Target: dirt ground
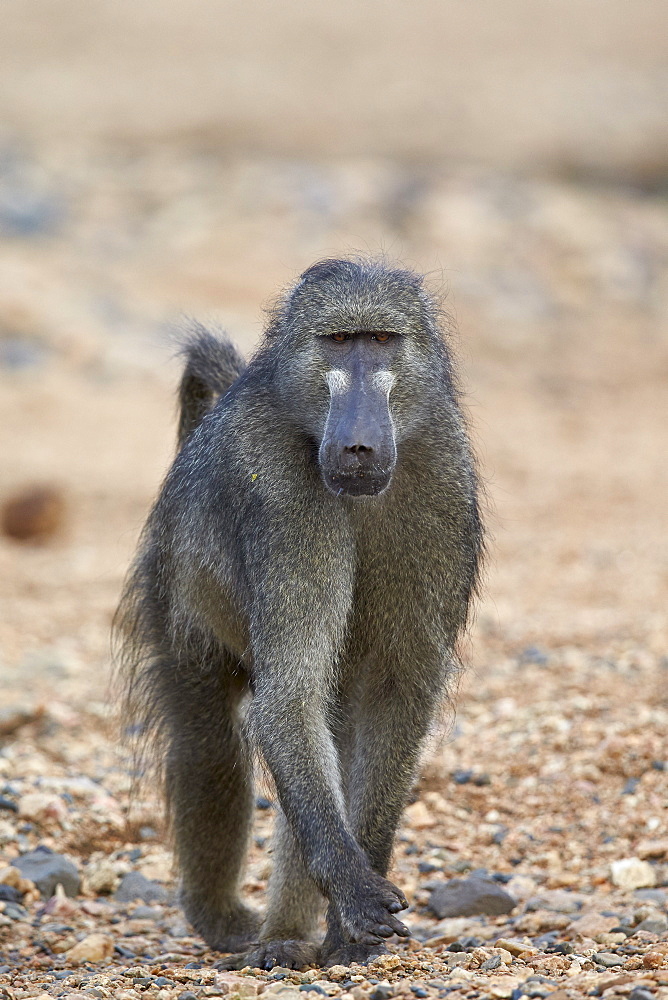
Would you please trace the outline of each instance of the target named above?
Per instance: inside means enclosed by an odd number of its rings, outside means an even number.
[[[45,56],[77,71],[39,75],[34,31],[11,2],[0,77],[15,118],[0,140],[0,506],[37,484],[51,490],[53,530],[37,541],[0,536],[0,998],[83,996],[171,1000],[221,996],[293,1000],[308,992],[351,1000],[409,997],[668,997],[668,420],[668,202],[660,178],[662,132],[650,125],[662,100],[659,41],[641,4],[625,55],[638,100],[651,91],[645,117],[625,103],[618,122],[641,122],[632,142],[615,144],[615,175],[601,181],[613,125],[590,144],[592,105],[569,119],[568,154],[583,146],[577,170],[529,171],[526,157],[540,159],[533,105],[511,154],[464,162],[476,143],[488,150],[493,131],[458,133],[457,156],[445,159],[442,135],[379,135],[356,143],[373,118],[373,100],[346,133],[345,99],[330,120],[332,135],[305,143],[297,119],[289,148],[276,148],[271,100],[239,115],[247,132],[210,130],[209,117],[190,128],[184,103],[145,98],[163,114],[151,128],[126,116],[122,87],[106,89],[91,67],[117,44],[136,56],[155,16],[143,3],[136,36],[123,34],[125,3],[105,9],[109,47],[78,49],[74,21],[53,22]],[[137,536],[174,449],[174,328],[183,314],[222,323],[249,354],[261,334],[264,305],[309,262],[349,251],[381,253],[427,273],[449,314],[486,495],[489,555],[483,593],[466,649],[455,718],[446,712],[398,837],[393,876],[409,897],[412,938],[367,968],[225,973],[182,919],[158,801],[147,790],[132,797],[129,755],[119,744],[109,696],[109,625]],[[438,886],[485,871],[517,904],[507,913],[436,916]],[[38,844],[69,856],[82,880],[74,895],[45,898],[14,867]],[[271,789],[262,787],[245,891],[261,908],[270,867]],[[620,52],[619,25],[599,38],[589,22],[590,53]],[[150,880],[148,897],[129,900],[116,895],[131,872]],[[404,23],[398,15],[376,65],[384,66]],[[205,18],[185,39],[204,52]],[[305,82],[295,69],[285,86],[298,92]],[[556,47],[545,66],[564,68]],[[577,48],[573,67],[592,66]],[[425,59],[424,36],[410,58]],[[453,38],[465,38],[466,21],[459,20]],[[26,87],[17,86],[24,53]],[[466,48],[452,73],[464,73]],[[339,38],[334,18],[324,36]]]
[[[668,881],[666,605],[668,574],[666,529],[667,209],[665,198],[622,187],[595,188],[474,169],[434,169],[418,174],[379,159],[323,165],[259,160],[221,161],[204,152],[153,146],[121,156],[45,151],[38,161],[19,146],[4,157],[5,237],[0,247],[2,497],[5,501],[35,482],[55,488],[64,507],[61,527],[42,544],[0,540],[3,680],[0,839],[5,864],[39,843],[67,853],[84,876],[82,894],[45,903],[32,890],[1,916],[0,986],[10,998],[81,990],[95,996],[203,996],[318,987],[361,1000],[388,981],[392,992],[499,996],[668,991]],[[172,903],[121,903],[112,895],[122,874],[136,869],[172,891],[175,885],[155,800],[139,799],[127,824],[130,779],[107,706],[109,623],[139,528],[173,450],[175,368],[170,326],[180,310],[223,322],[249,351],[262,328],[261,306],[308,261],[346,247],[382,249],[431,274],[458,326],[455,341],[488,498],[490,555],[484,593],[467,650],[469,668],[460,688],[456,721],[435,744],[416,802],[408,808],[396,854],[395,877],[410,897],[413,940],[373,969],[327,974],[222,976]],[[436,920],[426,903],[441,881],[480,868],[504,880],[518,903],[511,915]],[[246,890],[261,902],[269,869],[270,809],[260,809]],[[75,959],[77,940],[100,932],[107,943],[101,966]],[[643,863],[635,883],[616,885],[613,863],[636,857]],[[480,968],[500,954],[497,968]]]

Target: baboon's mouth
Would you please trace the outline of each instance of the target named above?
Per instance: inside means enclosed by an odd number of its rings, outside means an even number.
[[[337,496],[348,496],[352,497],[375,496],[379,495],[389,486],[392,476],[392,470],[371,470],[362,468],[353,472],[334,472],[323,470],[323,479],[328,490]]]

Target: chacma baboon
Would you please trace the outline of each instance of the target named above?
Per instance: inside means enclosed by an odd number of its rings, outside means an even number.
[[[184,347],[187,364],[181,387],[180,449],[146,525],[119,612],[127,719],[153,736],[162,766],[187,918],[213,949],[246,953],[235,963],[266,967],[363,962],[392,934],[409,934],[395,914],[408,905],[402,892],[386,878],[395,834],[427,736],[456,663],[456,643],[466,623],[482,547],[475,471],[438,311],[418,275],[374,261],[325,260],[307,269],[272,313],[264,341],[247,368],[228,342],[197,326]],[[267,911],[263,921],[240,900],[239,888],[254,803],[252,769],[256,752],[271,772],[280,804]],[[328,903],[325,942],[318,948],[312,938],[323,896]]]

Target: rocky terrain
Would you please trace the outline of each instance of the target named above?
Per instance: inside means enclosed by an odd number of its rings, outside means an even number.
[[[408,165],[376,154],[332,160],[226,152],[209,141],[27,140],[5,135],[0,143],[0,426],[2,533],[0,540],[0,998],[85,996],[177,1000],[221,996],[294,1000],[303,993],[357,1000],[414,997],[629,997],[633,1000],[668,997],[668,488],[666,394],[668,383],[668,206],[662,186],[537,177],[440,161]],[[142,521],[174,449],[174,325],[183,312],[220,322],[251,352],[262,328],[262,305],[315,258],[351,250],[385,253],[427,273],[444,300],[487,495],[490,553],[483,597],[463,655],[467,667],[432,747],[398,836],[393,875],[410,900],[411,937],[365,968],[220,972],[175,903],[176,882],[157,797],[136,783],[109,697],[109,626]],[[271,864],[272,788],[259,785],[255,834],[244,891],[260,908]]]

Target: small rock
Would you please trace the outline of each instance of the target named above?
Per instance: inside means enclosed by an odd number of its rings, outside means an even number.
[[[501,956],[497,954],[491,957],[481,964],[481,969],[484,971],[492,971],[498,968],[502,963]]]
[[[630,992],[628,1000],[655,1000],[655,995],[648,989],[641,987],[636,987]]]
[[[89,863],[84,870],[84,885],[85,889],[95,895],[108,895],[114,892],[119,885],[120,877],[115,864],[109,858],[104,858],[98,861]]]
[[[341,965],[332,965],[327,971],[328,978],[334,982],[348,980],[350,973],[349,967]]]
[[[166,902],[169,894],[159,883],[149,880],[142,874],[138,872],[130,872],[123,877],[114,895],[115,899],[120,902],[129,902],[136,899],[141,899],[144,903],[161,902]]]
[[[449,918],[441,921],[432,928],[432,932],[425,941],[426,947],[433,947],[443,944],[449,944],[458,940],[460,936],[470,927],[471,921],[466,918]]]
[[[389,1000],[394,994],[392,987],[384,985],[379,985],[369,994],[369,1000]]]
[[[38,707],[15,705],[7,707],[0,707],[0,737],[5,737],[11,735],[23,726],[36,721],[43,715],[43,707]]]
[[[656,886],[656,873],[649,863],[636,857],[631,857],[612,862],[611,867],[611,880],[617,887],[627,890]]]
[[[161,919],[164,914],[161,908],[148,906],[149,905],[138,905],[132,913],[132,919],[139,920],[149,920],[156,921]]]
[[[479,915],[477,914],[497,915],[511,912],[517,905],[516,900],[511,896],[492,879],[472,876],[465,879],[452,879],[436,888],[431,892],[427,906],[439,919],[450,917]]]
[[[575,950],[574,946],[569,942],[565,941],[555,943],[552,949],[555,953],[565,955],[569,955],[574,954]]]
[[[97,962],[108,961],[114,953],[114,942],[110,936],[98,933],[89,935],[65,953],[69,963],[78,965],[90,962]]]
[[[665,907],[668,903],[668,895],[665,890],[657,888],[658,889],[639,889],[634,892],[634,896],[638,899],[653,903],[660,907]]]
[[[449,973],[448,979],[452,981],[469,981],[475,978],[476,973],[474,971],[466,969],[461,966],[457,966]]]
[[[597,964],[606,968],[610,968],[624,964],[624,958],[618,955],[608,952],[600,952],[593,955],[593,959]]]
[[[635,932],[644,931],[659,936],[665,933],[668,929],[668,919],[662,915],[658,914],[656,916],[647,918],[639,923],[634,930]]]
[[[653,858],[662,858],[668,855],[668,838],[659,840],[648,840],[642,841],[638,844],[637,851],[638,857],[642,859]]]
[[[80,908],[77,900],[67,896],[62,884],[57,883],[54,894],[49,898],[43,909],[43,915],[61,918],[63,922],[68,922],[73,918],[80,913]]]
[[[565,914],[569,914],[578,912],[582,905],[582,897],[578,896],[572,892],[562,889],[546,890],[529,899],[526,904],[526,909],[529,911],[542,909]]]
[[[530,941],[524,940],[500,938],[495,942],[496,948],[502,949],[510,953],[511,955],[516,956],[523,954],[538,954],[538,949],[534,947]]]
[[[38,822],[44,822],[50,820],[54,820],[61,823],[67,814],[67,808],[60,796],[49,793],[35,792],[21,796],[18,805],[19,816]]]
[[[535,880],[528,876],[522,875],[514,875],[506,884],[506,891],[518,901],[523,901],[534,895],[537,885]]]
[[[642,963],[645,968],[650,969],[659,969],[663,963],[665,956],[663,953],[655,950],[650,950],[642,958]]]
[[[431,828],[436,825],[436,820],[424,802],[419,800],[414,803],[405,809],[405,817],[410,826],[418,830]]]
[[[568,928],[570,933],[582,938],[590,938],[595,939],[600,935],[611,932],[613,928],[618,925],[618,918],[614,916],[607,917],[595,912],[591,912],[585,914],[580,918],[571,922]]]
[[[569,915],[561,913],[557,913],[547,910],[534,910],[526,913],[519,917],[514,924],[516,930],[521,932],[530,936],[535,936],[542,932],[552,932],[564,929],[569,925],[570,921]]]
[[[395,954],[383,954],[372,957],[369,961],[369,968],[373,969],[374,973],[391,971],[400,968],[402,964],[400,957]]]
[[[17,888],[9,885],[0,884],[0,901],[15,903],[21,903],[23,895]]]
[[[11,800],[3,796],[0,796],[0,810],[6,810],[15,812],[19,811],[17,805]]]
[[[7,536],[19,541],[44,541],[52,537],[62,528],[65,514],[65,502],[61,490],[49,485],[36,485],[23,489],[6,500],[2,508],[1,524],[3,533]]]
[[[25,878],[30,879],[38,888],[43,898],[49,898],[54,895],[57,885],[62,885],[66,895],[72,897],[78,894],[80,886],[80,876],[74,864],[65,856],[48,851],[43,848],[37,848],[36,850],[22,855],[15,860],[14,864]]]

